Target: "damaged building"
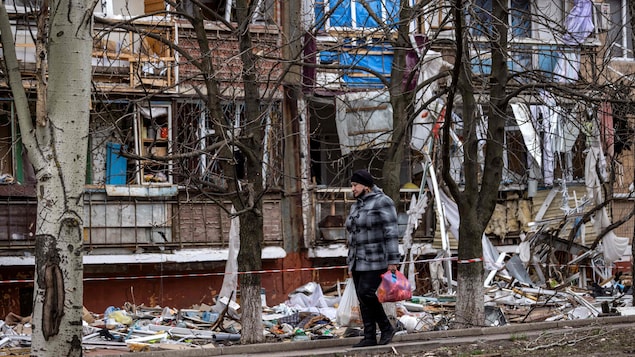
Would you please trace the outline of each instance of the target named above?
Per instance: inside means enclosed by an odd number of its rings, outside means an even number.
[[[92,56],[94,90],[90,126],[91,130],[84,201],[84,255],[85,307],[93,312],[131,300],[151,306],[189,306],[214,299],[219,294],[230,250],[231,217],[228,202],[206,195],[204,191],[223,187],[225,177],[215,152],[204,151],[223,135],[212,130],[209,113],[198,97],[197,69],[171,47],[156,38],[167,39],[197,56],[194,29],[177,16],[161,14],[168,5],[162,1],[104,1],[95,8],[95,38]],[[598,105],[584,105],[542,89],[528,91],[510,104],[505,132],[504,169],[495,212],[483,238],[486,268],[497,271],[504,265],[513,278],[529,286],[568,284],[583,288],[609,281],[617,271],[630,272],[630,239],[632,235],[633,109],[623,95],[634,68],[627,1],[509,1],[511,30],[509,70],[518,73],[529,68],[564,87],[600,81],[613,91]],[[302,74],[294,84],[283,81],[281,64],[290,59],[281,45],[295,29],[287,28],[294,7],[277,0],[261,0],[250,27],[258,55],[266,59],[258,80],[274,84],[263,90],[270,101],[263,113],[267,157],[263,267],[263,291],[270,306],[287,300],[288,294],[311,280],[330,287],[345,279],[346,235],[343,222],[353,201],[348,180],[354,168],[368,167],[382,186],[381,166],[393,127],[393,109],[386,88],[396,50],[389,39],[395,33],[380,28],[378,18],[395,25],[400,1],[392,0],[371,1],[368,8],[353,0],[302,1],[299,10],[305,27],[302,32]],[[435,173],[435,141],[444,119],[452,124],[453,156],[449,163],[456,183],[463,181],[461,137],[462,117],[460,102],[452,113],[445,113],[443,93],[449,83],[446,78],[431,82],[417,93],[420,114],[409,126],[404,160],[399,173],[401,189],[397,204],[402,251],[419,294],[452,291],[454,260],[434,258],[456,256],[459,213]],[[0,317],[12,312],[27,317],[31,312],[36,201],[34,175],[20,142],[15,110],[5,76],[0,77],[0,292]],[[452,67],[453,25],[447,22],[448,2],[435,2],[411,22],[406,62],[412,64],[412,76],[419,85]],[[220,19],[209,15],[205,28],[222,86],[224,119],[239,133],[246,94],[234,81],[242,69],[236,59],[239,45]],[[25,84],[34,97],[35,55],[30,2],[6,0]],[[475,81],[484,80],[493,70],[486,50],[479,53],[477,40],[471,65]],[[229,1],[202,1],[231,23],[235,14]],[[475,15],[486,24],[492,1],[478,0]],[[573,27],[556,36],[541,19]],[[302,98],[294,100],[287,90],[291,86],[302,87]],[[199,150],[200,154],[172,160],[156,159]],[[489,93],[476,93],[483,114]],[[128,20],[132,27],[114,26],[122,18]],[[601,77],[597,73],[600,59],[604,65]]]

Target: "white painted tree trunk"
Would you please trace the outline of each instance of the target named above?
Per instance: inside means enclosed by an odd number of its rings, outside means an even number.
[[[32,346],[31,356],[81,356],[83,289],[82,241],[83,237],[83,191],[85,180],[91,86],[92,14],[91,0],[50,0],[46,53],[40,55],[46,59],[40,85],[46,84],[46,99],[38,97],[38,105],[44,105],[38,113],[44,113],[46,117],[38,117],[35,126],[29,113],[14,52],[5,51],[11,86],[14,96],[24,145],[34,166],[37,178],[36,265],[35,269]],[[4,20],[6,12],[2,10],[1,14]]]

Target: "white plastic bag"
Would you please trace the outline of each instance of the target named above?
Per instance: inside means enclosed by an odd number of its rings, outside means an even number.
[[[350,327],[362,325],[358,299],[352,278],[348,278],[346,282],[346,286],[337,309],[336,316],[337,323],[341,326],[346,326]]]

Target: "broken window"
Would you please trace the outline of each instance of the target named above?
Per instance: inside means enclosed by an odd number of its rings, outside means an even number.
[[[351,0],[317,0],[315,3],[315,12],[318,24],[322,24],[321,29],[335,29],[339,28],[346,29],[364,29],[381,27],[385,24],[390,25],[394,25],[398,22],[398,18],[400,3],[398,0],[359,0],[355,1]],[[331,14],[327,18],[327,14]]]
[[[35,183],[35,175],[31,164],[23,147],[20,137],[20,132],[14,105],[12,101],[0,101],[0,185],[7,184],[22,184]],[[34,112],[34,102],[30,102],[31,106],[31,111]]]
[[[608,35],[606,41],[607,45],[610,46],[610,55],[618,58],[633,59],[632,29],[630,25],[631,21],[628,9],[629,7],[628,0],[608,0],[610,19],[608,31]]]
[[[221,19],[228,22],[236,22],[236,16],[235,3],[230,0],[204,0],[200,2],[203,5],[201,9],[205,19],[212,21],[218,21]],[[255,4],[253,8],[252,23],[263,23],[267,24],[275,22],[275,17],[276,13],[275,8],[275,0],[254,0]],[[179,1],[177,8],[178,10],[189,14],[193,13],[192,7],[194,4],[189,1]]]
[[[11,183],[15,180],[14,173],[14,165],[13,138],[13,134],[14,128],[11,102],[0,102],[0,183]]]
[[[92,56],[93,78],[101,82],[128,82],[131,87],[137,87],[141,85],[160,87],[167,87],[172,85],[174,81],[174,65],[175,59],[172,48],[156,38],[171,39],[173,36],[172,27],[156,26],[150,29],[140,27],[138,32],[107,29],[98,29],[94,34]]]
[[[137,184],[172,184],[172,163],[168,157],[172,152],[172,107],[170,103],[147,103],[134,105],[126,101],[113,101],[115,102],[96,103],[91,115],[90,130],[90,173],[94,184],[120,185]]]
[[[173,146],[175,153],[190,154],[195,151],[199,156],[184,159],[174,163],[176,180],[181,184],[189,184],[216,189],[226,186],[226,176],[241,178],[245,177],[244,155],[232,143],[232,138],[239,140],[245,124],[245,104],[241,101],[228,101],[221,103],[223,118],[215,118],[202,102],[187,101],[189,102],[178,102],[175,107],[177,121],[179,125]],[[260,122],[265,133],[263,168],[262,175],[269,185],[279,184],[279,179],[282,175],[282,145],[279,140],[271,140],[270,137],[282,137],[281,133],[275,132],[280,125],[280,102],[275,102],[270,105],[261,107],[262,116]],[[227,149],[228,144],[233,153],[233,157],[229,158],[222,156],[221,150]],[[223,163],[228,163],[233,166],[235,172],[229,173],[223,172]],[[222,147],[217,147],[222,141],[226,141]]]
[[[168,184],[172,183],[172,164],[170,160],[165,160],[162,158],[171,154],[172,148],[172,109],[170,104],[157,104],[153,103],[147,106],[141,105],[137,106],[136,121],[136,151],[138,155],[145,157],[145,160],[137,160],[137,182],[144,184]]]
[[[194,100],[176,101],[175,106],[175,122],[179,124],[174,134],[173,153],[184,156],[183,158],[175,161],[173,172],[175,181],[179,185],[214,189],[224,187],[225,183],[222,173],[221,160],[221,151],[223,147],[216,147],[223,136],[217,134],[217,122],[210,114],[203,102]]]
[[[517,38],[527,38],[532,37],[531,29],[532,29],[531,19],[530,0],[508,0],[509,15],[508,22],[510,29],[510,39]],[[492,0],[476,0],[473,7],[468,10],[472,13],[468,16],[471,26],[471,33],[476,36],[482,36],[492,31]]]

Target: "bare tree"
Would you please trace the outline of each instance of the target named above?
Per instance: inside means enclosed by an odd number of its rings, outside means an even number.
[[[81,322],[83,294],[83,195],[88,137],[88,124],[90,97],[92,33],[92,10],[95,3],[87,0],[81,1],[52,0],[41,2],[37,13],[39,26],[37,30],[39,66],[38,79],[38,108],[36,118],[33,122],[24,89],[13,42],[11,26],[4,4],[0,4],[0,28],[5,63],[12,92],[14,96],[23,142],[36,173],[38,205],[37,209],[35,287],[33,316],[32,355],[82,356],[82,326]]]
[[[597,133],[584,129],[588,125],[600,126],[596,112],[612,98],[613,105],[627,102],[605,93],[630,92],[630,85],[624,85],[627,74],[618,77],[610,61],[616,39],[597,30],[597,42],[585,41],[594,32],[589,29],[591,2],[579,1],[567,5],[563,2],[460,1],[454,0],[445,2],[389,2],[383,10],[374,10],[369,2],[360,2],[372,20],[366,28],[358,19],[357,28],[339,32],[342,39],[326,49],[361,57],[368,52],[371,37],[374,44],[390,42],[384,53],[392,55],[391,77],[387,76],[361,60],[349,65],[340,64],[343,77],[351,72],[379,78],[373,85],[388,89],[393,112],[390,143],[374,148],[384,162],[382,176],[387,192],[396,200],[400,183],[400,163],[406,158],[402,155],[409,139],[408,130],[419,113],[430,109],[437,98],[443,100],[445,109],[438,122],[442,134],[431,154],[435,167],[441,172],[443,189],[449,192],[457,205],[460,218],[458,260],[457,324],[464,326],[479,326],[484,325],[482,239],[498,203],[501,184],[507,180],[524,185],[540,178],[548,188],[554,184],[553,167],[549,178],[535,171],[544,161],[554,166],[558,182],[572,182],[574,176],[585,176],[581,169],[574,175],[571,161],[572,147],[542,157],[519,136],[514,137],[510,128],[519,125],[531,125],[540,135],[548,120],[520,119],[513,110],[519,106],[545,106],[553,109],[572,126],[577,138],[585,137],[588,143],[598,139]],[[447,83],[444,72],[412,89],[402,85],[412,80],[412,72],[426,68],[422,55],[412,69],[404,59],[417,46],[408,38],[407,23],[438,23],[422,33],[428,41],[425,47],[443,51],[452,75]],[[324,16],[337,24],[327,31],[333,37],[338,36],[338,29],[350,25],[339,19],[345,11],[332,4]],[[414,94],[433,81],[439,81],[435,95],[425,102],[417,102]],[[462,156],[461,176],[456,174],[452,161],[457,146]],[[369,150],[359,149],[350,154],[351,161],[365,156]],[[601,180],[607,200],[611,195],[612,182]],[[548,39],[553,45],[545,48],[532,38]],[[577,11],[568,19],[569,12],[582,9],[590,15],[582,19]],[[398,6],[392,17],[384,14],[392,6]],[[576,160],[584,160],[584,150],[577,150]],[[627,118],[616,113],[613,118],[623,123]],[[618,156],[616,152],[605,156],[614,162]],[[519,156],[512,147],[524,148]],[[620,24],[613,32],[620,34],[623,28]],[[585,144],[582,140],[573,140],[583,148]],[[452,131],[460,131],[460,140],[454,135]],[[510,168],[510,161],[514,162],[519,169]],[[350,48],[359,48],[359,55]],[[549,97],[556,97],[552,104]]]
[[[299,177],[282,179],[283,154],[282,146],[293,141],[293,135],[281,141],[283,127],[281,111],[283,74],[289,72],[289,66],[281,66],[282,47],[288,46],[300,37],[284,40],[279,39],[282,29],[274,25],[254,40],[250,27],[256,17],[274,10],[261,7],[268,2],[238,0],[233,2],[230,13],[220,9],[210,8],[200,1],[169,2],[169,10],[147,15],[170,16],[180,24],[180,43],[151,27],[137,25],[143,16],[126,21],[103,19],[98,20],[105,28],[102,34],[104,38],[117,29],[123,29],[167,47],[180,56],[180,81],[156,91],[141,100],[141,104],[157,93],[168,92],[177,86],[188,92],[176,106],[179,122],[175,128],[176,136],[171,152],[167,155],[157,156],[150,153],[126,153],[133,160],[151,160],[164,163],[171,162],[170,174],[193,194],[214,201],[228,213],[240,218],[240,249],[238,255],[238,270],[245,273],[240,275],[241,326],[241,338],[244,343],[262,342],[261,274],[255,273],[262,269],[261,257],[264,239],[263,226],[264,221],[263,200],[268,192],[294,186]],[[208,31],[210,20],[224,35],[214,38],[214,32]],[[207,135],[200,132],[200,126],[208,127]],[[127,134],[125,130],[121,130],[122,142]],[[229,205],[235,207],[235,213],[230,213]]]
[[[630,21],[631,29],[635,29],[635,2],[629,2],[629,6],[628,11],[630,15]],[[635,258],[635,244],[632,243],[635,241],[635,225],[633,225],[633,234],[631,238],[631,256]],[[635,49],[635,32],[631,30],[631,38],[629,39],[631,42],[631,46]],[[631,275],[635,277],[635,264],[632,264],[631,271]],[[635,150],[633,153],[633,160],[635,163]],[[635,203],[634,201],[633,212],[635,214]],[[634,167],[633,177],[635,177],[635,164]],[[631,305],[635,306],[635,301],[633,301]]]

